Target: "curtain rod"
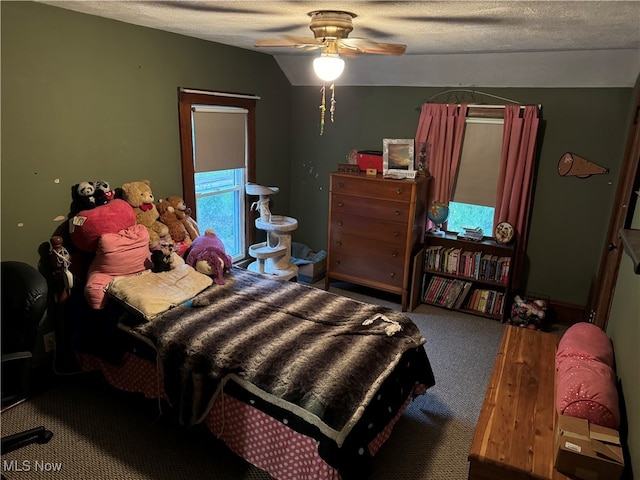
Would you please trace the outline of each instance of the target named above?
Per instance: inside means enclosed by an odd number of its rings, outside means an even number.
[[[256,95],[242,94],[229,93],[225,92],[211,91],[204,91],[195,89],[181,88],[180,89],[181,92],[186,93],[202,94],[206,95],[226,97],[236,98],[251,99],[261,99],[261,97]]]
[[[519,105],[521,109],[526,107],[522,103],[515,100],[500,96],[475,90],[467,89],[450,89],[438,93],[432,96],[422,103],[427,103],[439,96],[444,94],[457,93],[468,93],[482,95],[490,97],[512,103]],[[468,104],[468,107],[479,108],[505,108],[505,105],[494,105],[472,104]],[[537,104],[537,106],[541,111],[542,107],[542,104]],[[461,106],[461,104],[457,102],[457,106]],[[419,106],[417,110],[421,110]]]
[[[449,89],[435,94],[425,101],[428,102],[439,96],[444,94],[457,93],[467,93],[483,95],[505,101],[510,103],[514,103],[522,106],[521,102],[511,99],[504,97],[499,96],[492,94],[470,89]]]

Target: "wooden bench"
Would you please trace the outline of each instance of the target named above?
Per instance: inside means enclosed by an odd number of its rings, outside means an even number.
[[[509,325],[505,330],[476,428],[469,455],[469,480],[509,480],[532,479],[565,480],[569,478],[554,469],[554,441],[557,418],[555,407],[555,355],[560,337],[556,335]]]

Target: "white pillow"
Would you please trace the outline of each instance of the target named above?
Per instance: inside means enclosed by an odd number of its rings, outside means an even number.
[[[119,301],[127,308],[147,320],[151,320],[162,313],[189,300],[208,287],[213,283],[212,278],[194,270],[191,266],[184,264],[172,270],[166,272],[154,273],[149,270],[137,274],[117,277],[109,283],[106,289],[108,294]]]

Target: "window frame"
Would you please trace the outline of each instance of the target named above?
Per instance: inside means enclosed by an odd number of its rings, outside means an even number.
[[[193,152],[193,144],[191,114],[194,105],[201,105],[222,106],[243,108],[247,110],[247,169],[246,176],[247,182],[256,183],[256,101],[258,97],[252,95],[226,92],[217,92],[178,88],[178,106],[180,149],[183,197],[186,204],[192,208],[194,217],[197,218],[195,184],[195,172]],[[250,208],[251,202],[245,202],[244,212],[245,234],[245,246],[244,259],[248,258],[248,247],[255,242],[255,232],[251,220]]]

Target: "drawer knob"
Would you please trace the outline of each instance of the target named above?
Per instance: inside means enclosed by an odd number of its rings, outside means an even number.
[[[399,232],[398,231],[394,231],[393,234],[394,237],[398,237],[399,236]]]
[[[338,207],[343,207],[343,202],[338,202]]]
[[[395,210],[395,215],[398,216],[399,216],[401,212],[399,210]]]
[[[397,194],[402,194],[403,190],[401,188],[397,188]]]
[[[336,264],[336,266],[340,266],[341,262],[339,260],[335,262]]]
[[[342,242],[341,241],[337,241],[336,244],[338,246],[342,246]]]
[[[396,258],[398,255],[398,253],[394,251],[391,256],[394,258]]]
[[[340,187],[344,187],[344,182],[339,182],[338,185]]]
[[[390,273],[390,277],[393,278],[395,277],[395,272],[391,272],[393,273]]]
[[[342,221],[338,221],[337,224],[338,226],[342,226],[343,225]]]

